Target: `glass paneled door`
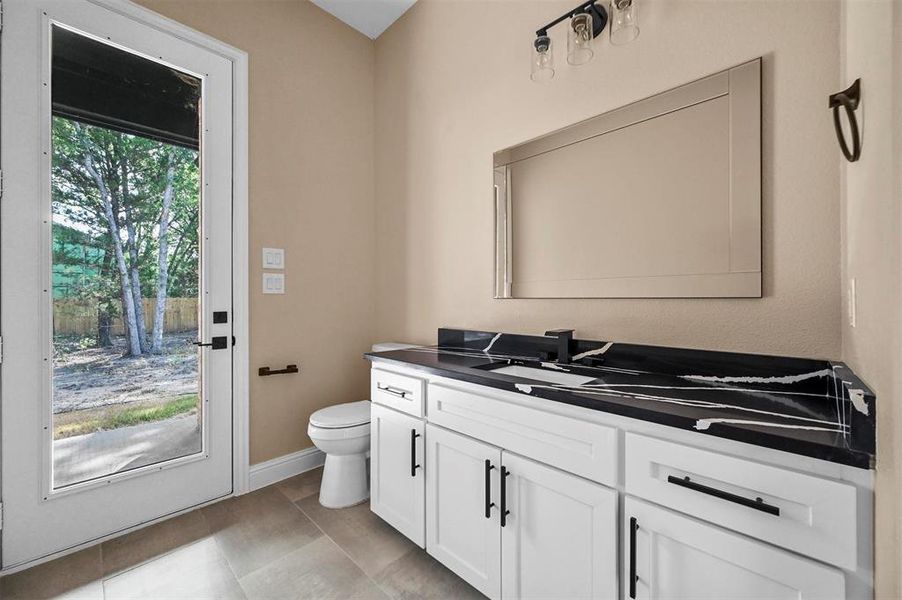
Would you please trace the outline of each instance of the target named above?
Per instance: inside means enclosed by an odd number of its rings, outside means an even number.
[[[230,493],[232,486],[231,184],[232,62],[210,51],[86,0],[5,0],[2,45],[2,164],[5,182],[2,209],[2,327],[5,354],[2,366],[3,568],[13,567]]]

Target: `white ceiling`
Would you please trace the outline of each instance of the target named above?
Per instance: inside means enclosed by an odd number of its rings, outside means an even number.
[[[407,10],[414,4],[416,0],[310,0],[316,5],[374,40]]]

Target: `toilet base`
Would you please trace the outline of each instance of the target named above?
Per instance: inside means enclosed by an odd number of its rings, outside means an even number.
[[[319,497],[320,504],[327,508],[343,508],[359,504],[369,498],[369,481],[367,473],[366,453],[347,455],[326,455]]]

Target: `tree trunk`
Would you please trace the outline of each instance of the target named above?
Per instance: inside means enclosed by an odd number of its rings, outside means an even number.
[[[112,337],[112,324],[113,316],[109,302],[102,298],[98,299],[97,320],[97,339],[99,347],[106,348],[113,346]],[[108,280],[112,266],[111,261],[113,252],[111,246],[104,249],[104,254],[100,274],[102,280]]]
[[[137,237],[128,190],[128,167],[125,157],[120,157],[119,165],[120,177],[120,191],[121,203],[124,209],[128,251],[130,262],[129,268],[131,283],[131,293],[135,310],[136,329],[142,353],[149,351],[147,336],[139,269],[139,257],[137,245]]]
[[[128,354],[139,357],[142,353],[137,328],[135,308],[132,294],[130,292],[130,281],[119,231],[118,221],[112,209],[112,204],[108,187],[94,166],[93,157],[86,147],[83,163],[86,169],[98,186],[106,220],[109,227],[114,250],[117,268],[119,273],[121,286],[123,291],[124,318],[128,332]]]
[[[170,210],[172,200],[175,169],[173,158],[171,153],[168,158],[168,164],[166,176],[166,184],[163,196],[162,211],[159,222],[158,269],[156,303],[152,334],[152,342],[151,351],[158,354],[162,352],[168,282],[168,238]]]
[[[127,317],[129,305],[133,306],[133,300],[130,291],[124,288],[121,288],[121,279],[120,282],[120,299],[121,307],[120,312],[125,326],[124,329],[124,335],[126,344],[126,348],[131,349],[132,347],[132,340],[134,337],[135,333],[132,328]],[[138,347],[140,347],[140,343],[138,341]],[[128,354],[132,353],[129,349]]]
[[[113,345],[110,331],[112,323],[112,319],[106,308],[102,306],[97,309],[97,319],[98,325],[97,338],[99,347],[103,348],[107,348]]]

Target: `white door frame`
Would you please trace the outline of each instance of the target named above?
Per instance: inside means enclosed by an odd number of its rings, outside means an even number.
[[[140,6],[128,0],[87,0],[92,3],[147,26],[177,37],[217,54],[231,62],[232,68],[232,248],[233,287],[232,292],[232,332],[236,340],[232,349],[233,373],[232,387],[233,407],[232,453],[233,459],[233,496],[249,492],[249,364],[248,237],[248,60],[247,53]],[[20,570],[75,551],[85,546],[96,544],[97,539],[87,543],[30,563],[18,566],[8,572]],[[125,532],[117,532],[107,538],[115,537]],[[143,527],[149,523],[145,523],[129,530]]]

